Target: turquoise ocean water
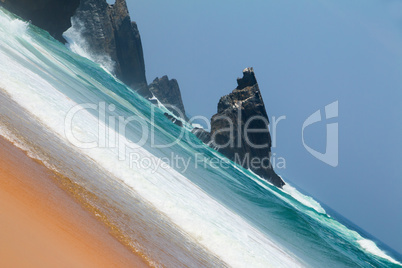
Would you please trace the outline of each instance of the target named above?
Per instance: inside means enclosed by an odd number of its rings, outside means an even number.
[[[18,19],[0,8],[0,134],[26,151],[30,156],[39,160],[87,191],[82,197],[96,209],[95,214],[118,229],[123,242],[142,254],[155,266],[182,267],[401,267],[401,257],[330,209],[325,209],[311,197],[301,193],[289,184],[282,190],[271,185],[248,170],[242,168],[203,144],[190,132],[191,126],[177,127],[164,116],[165,109],[154,106],[113,77],[105,68],[72,52],[41,30]]]

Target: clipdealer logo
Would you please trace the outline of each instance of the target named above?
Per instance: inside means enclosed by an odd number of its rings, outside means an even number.
[[[333,167],[338,167],[339,149],[338,143],[339,141],[339,134],[338,123],[327,123],[326,126],[327,135],[326,140],[326,149],[324,154],[312,148],[305,143],[304,134],[305,129],[310,126],[323,120],[321,111],[318,110],[308,117],[303,124],[302,131],[302,139],[303,145],[308,152],[316,158],[321,161]],[[325,119],[327,120],[335,118],[338,118],[338,101],[337,101],[325,106]]]
[[[192,143],[189,132],[181,127],[179,135],[175,136],[174,141],[168,142],[168,144],[158,144],[155,137],[155,124],[153,123],[155,119],[155,107],[151,105],[151,116],[149,121],[140,116],[135,115],[131,115],[122,116],[115,112],[116,108],[114,104],[108,104],[104,102],[100,102],[99,104],[89,103],[78,105],[70,109],[65,119],[65,134],[70,143],[79,148],[85,149],[98,148],[108,148],[117,149],[119,160],[125,160],[129,151],[136,150],[147,144],[156,149],[167,148],[175,145],[182,139],[186,140],[195,148],[201,148],[204,146],[199,143]],[[305,129],[324,120],[333,120],[338,117],[338,100],[325,106],[323,115],[321,110],[318,110],[309,116],[304,122],[302,128],[302,143],[306,150],[317,159],[333,167],[338,167],[338,122],[330,122],[326,124],[326,148],[324,153],[314,149],[307,144],[305,140]],[[234,128],[242,124],[235,124],[230,117],[222,117],[221,120],[226,120],[228,127],[224,129],[219,130],[219,133],[225,131],[231,133],[227,143],[222,145],[217,144],[217,148],[223,147],[238,148],[242,147],[242,139],[237,145],[234,133],[237,132],[244,134],[246,144],[252,148],[259,149],[270,144],[261,145],[255,144],[248,138],[249,132],[254,132],[258,130],[249,129],[250,122],[261,120],[268,126],[266,119],[259,116],[255,116],[248,119],[244,130]],[[273,117],[271,126],[272,148],[276,148],[278,126],[279,122],[286,120],[286,116],[282,116],[278,118]],[[269,156],[270,162],[276,168],[286,168],[286,162],[284,157],[278,157],[275,153]],[[125,136],[127,128],[133,128],[140,129],[141,136],[135,142]],[[91,116],[90,110],[98,114],[98,121],[93,123],[92,128],[87,125],[90,121],[86,117]],[[240,163],[256,162],[255,159],[246,154],[246,158],[240,159]],[[268,132],[268,129],[257,129],[261,132]],[[76,117],[87,120],[73,120]],[[207,118],[201,117],[207,122],[209,122]],[[91,129],[96,131],[90,132]]]

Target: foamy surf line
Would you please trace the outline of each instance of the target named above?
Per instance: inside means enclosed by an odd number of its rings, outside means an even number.
[[[5,249],[0,251],[0,267],[58,267],[63,263],[72,267],[114,266],[121,267],[147,267],[146,262],[138,255],[134,254],[110,234],[110,230],[97,220],[64,191],[60,189],[55,181],[55,174],[37,161],[33,161],[19,148],[0,136],[0,220],[1,224],[0,237],[0,248]]]
[[[124,183],[120,183],[121,187],[131,186],[127,189],[133,189],[143,198],[149,202],[188,234],[193,241],[202,245],[216,254],[229,265],[239,267],[251,264],[255,267],[267,267],[271,266],[280,267],[298,267],[302,265],[282,249],[237,216],[216,202],[173,169],[161,170],[151,176],[147,170],[138,170],[134,172],[124,163],[119,162],[114,152],[104,148],[96,148],[89,150],[81,150],[80,153],[95,161],[100,169],[105,169],[119,178]],[[12,99],[36,118],[40,124],[67,144],[63,123],[68,111],[77,104],[56,89],[39,75],[26,68],[27,61],[39,67],[42,63],[37,60],[32,49],[38,49],[41,54],[49,58],[69,75],[71,67],[65,65],[47,51],[44,50],[31,39],[23,33],[22,35],[32,44],[30,51],[20,45],[18,51],[21,62],[17,62],[10,58],[8,53],[0,52],[0,60],[5,63],[0,69],[3,74],[9,73],[10,79],[2,79],[0,86],[10,95]],[[83,112],[77,118],[78,132],[84,138],[91,138],[96,135],[98,120],[88,112]],[[148,158],[155,158],[152,154],[140,148],[136,152]],[[12,47],[6,44],[8,50],[13,50],[20,42],[13,42]],[[172,196],[172,192],[180,192],[180,196]],[[19,23],[18,21],[8,21],[8,24]],[[249,247],[251,246],[256,252],[250,252]],[[2,33],[12,35],[13,33],[3,31]],[[87,128],[91,132],[85,132]],[[29,139],[35,137],[23,137]],[[245,237],[243,233],[249,233]]]
[[[345,226],[335,220],[331,219],[328,221],[323,221],[317,217],[313,214],[310,214],[311,217],[332,228],[334,224],[338,230],[340,234],[348,236],[348,238],[355,242],[364,250],[368,253],[373,255],[387,260],[394,264],[402,266],[402,263],[401,263],[394,259],[385,252],[378,247],[374,242],[368,239],[363,238],[360,234],[355,231],[349,229]],[[330,217],[318,202],[311,197],[305,195],[301,193],[295,188],[288,183],[284,188],[279,190],[289,195],[303,205],[311,208],[318,213],[327,215],[330,218]],[[293,202],[289,202],[289,200],[278,194],[269,187],[265,186],[271,183],[267,182],[251,171],[249,169],[249,172],[253,173],[256,177],[255,181],[260,185],[266,189],[271,191],[279,197],[293,206],[297,209],[300,207],[295,206]]]
[[[271,264],[265,262],[268,260],[273,263],[275,267],[288,267],[292,265],[295,267],[300,265],[276,245],[268,240],[260,240],[265,236],[259,233],[241,219],[231,213],[190,184],[185,185],[188,181],[182,176],[173,170],[163,170],[162,173],[153,174],[151,179],[145,170],[143,176],[139,174],[134,174],[126,168],[126,174],[121,164],[118,171],[112,168],[116,166],[116,155],[112,152],[105,153],[100,149],[84,151],[89,157],[108,169],[134,188],[160,209],[167,215],[171,215],[172,220],[179,226],[185,227],[187,232],[199,243],[212,242],[210,245],[206,244],[206,247],[218,253],[221,258],[232,266],[239,267],[244,266],[245,262],[250,263],[255,263],[254,267],[266,267]],[[255,240],[259,241],[259,247],[264,249],[265,254],[250,256],[238,254],[238,251],[243,252],[247,252],[246,245],[250,242],[241,238],[233,240],[228,237],[223,241],[216,243],[213,230],[216,228],[207,220],[213,218],[221,218],[223,214],[226,215],[223,221],[216,224],[226,226],[227,232],[234,234],[242,234],[246,229],[248,233],[255,233]],[[200,202],[205,206],[196,210],[200,211],[208,211],[208,208],[214,208],[213,214],[210,210],[208,215],[187,215],[193,208],[179,207],[180,203],[172,203],[171,198],[165,197],[161,198],[161,195],[155,195],[163,182],[158,180],[168,180],[171,185],[163,185],[163,188],[176,191],[182,189],[180,192],[185,196],[181,197],[189,202],[194,194],[198,197],[195,202]],[[33,114],[45,116],[58,114],[55,110],[48,110],[49,105],[40,98],[36,98],[29,94],[22,94],[23,98],[19,97],[19,89],[17,87],[9,89],[8,94],[13,94],[19,104],[26,103],[31,103],[31,110]],[[97,123],[90,113],[85,113],[85,118],[82,119],[83,125],[93,124]],[[144,149],[140,149],[136,152],[148,158],[155,158]],[[54,119],[45,117],[40,123],[42,126],[46,122],[56,121]],[[27,150],[28,146],[14,139],[14,142]],[[10,131],[2,133],[9,138],[12,138]],[[57,136],[62,137],[64,130],[59,130]],[[44,88],[43,95],[50,89],[43,84]],[[237,222],[239,226],[234,229],[232,224],[227,224]],[[31,156],[35,156],[34,150],[29,150]],[[132,177],[136,177],[136,183],[132,184]],[[222,247],[222,242],[228,243],[227,247]],[[61,95],[58,100],[62,101],[65,97]],[[236,249],[232,252],[228,252],[228,249]],[[141,179],[141,185],[139,188],[138,183]],[[193,223],[198,221],[204,221],[197,224]],[[38,102],[32,103],[33,98]],[[148,179],[153,182],[149,185]],[[259,259],[253,261],[253,257]],[[54,96],[50,94],[51,98],[55,98]],[[191,194],[185,197],[186,193]],[[167,178],[166,174],[171,174]],[[199,228],[199,226],[204,226],[204,228]],[[232,246],[238,244],[236,248]],[[36,112],[34,107],[37,107]]]
[[[144,260],[152,266],[157,267],[169,266],[174,267],[192,264],[200,265],[199,260],[203,263],[209,263],[213,266],[220,267],[226,266],[220,261],[213,258],[209,259],[202,249],[192,246],[191,242],[180,236],[166,234],[166,240],[156,237],[159,241],[151,241],[150,245],[144,243],[128,230],[133,227],[138,227],[140,231],[152,231],[154,222],[164,227],[165,231],[169,229],[170,223],[162,220],[163,224],[159,223],[161,215],[153,213],[151,208],[145,204],[145,208],[139,209],[143,205],[131,195],[133,191],[123,184],[118,184],[124,188],[122,193],[116,189],[112,192],[103,192],[99,189],[93,188],[91,184],[95,182],[95,177],[102,177],[97,183],[105,182],[107,188],[115,188],[116,184],[111,186],[106,180],[107,171],[87,169],[93,164],[88,158],[79,157],[80,153],[62,146],[63,142],[51,134],[39,124],[31,120],[31,116],[25,113],[23,108],[15,104],[12,100],[6,98],[0,89],[0,111],[3,116],[0,121],[0,135],[27,153],[29,157],[40,161],[46,167],[75,181],[74,184],[67,185],[69,191],[76,192],[70,187],[76,184],[84,184],[89,192],[89,196],[84,196],[84,201],[80,195],[77,201],[92,204],[96,210],[91,210],[98,219],[101,215],[101,220],[108,226],[113,228],[113,233],[125,245],[129,246],[134,252],[144,257]],[[168,241],[173,243],[181,241],[186,248],[195,252],[194,257],[199,259],[192,259],[191,256],[187,256],[189,262],[177,262],[172,255],[165,256],[161,253],[169,250],[164,247]],[[134,219],[141,217],[146,217],[146,213],[150,214],[149,219],[142,218],[140,222],[123,221],[123,223],[117,221],[121,216],[130,212],[134,213],[129,216]],[[70,165],[75,161],[80,164],[70,170],[64,170],[63,161]],[[125,202],[131,200],[138,211],[128,211]],[[139,235],[148,241],[155,237],[155,233],[142,233]],[[19,129],[14,128],[22,125],[29,125],[29,129],[25,128]],[[7,121],[14,116],[20,116],[19,120]],[[94,174],[76,174],[84,170]],[[54,148],[59,154],[55,155],[52,151],[53,146],[58,146]],[[120,200],[113,199],[113,195],[119,195]],[[146,249],[154,249],[156,253],[150,252]],[[172,244],[173,251],[180,255]],[[25,137],[20,136],[20,130],[24,133]],[[162,251],[155,250],[158,246]],[[41,142],[41,136],[46,137]],[[172,233],[176,229],[172,226]],[[157,228],[154,232],[161,232]],[[116,202],[117,206],[112,205]]]
[[[156,265],[176,266],[297,267],[306,265],[300,257],[233,211],[213,198],[203,189],[177,171],[169,167],[152,172],[146,169],[132,169],[128,162],[128,155],[134,153],[143,158],[158,161],[158,156],[144,148],[127,149],[124,161],[119,161],[118,148],[96,148],[88,149],[72,147],[66,136],[65,120],[69,111],[80,103],[104,101],[114,102],[119,112],[125,111],[142,117],[150,127],[152,123],[143,112],[150,105],[135,95],[130,95],[137,103],[130,102],[107,87],[109,78],[114,84],[108,86],[123,87],[96,65],[69,52],[60,44],[31,34],[27,29],[27,24],[0,13],[0,66],[1,110],[10,136],[23,137],[19,143],[30,150],[32,155],[47,162],[53,168],[75,180],[97,196],[90,200],[115,224],[138,249],[154,261]],[[337,228],[340,236],[344,235],[345,239],[356,242],[361,238],[343,226],[322,216],[319,204],[291,188],[287,190],[288,199],[280,190],[274,191],[264,182],[240,168],[233,166],[264,189],[274,193],[279,198],[332,230]],[[74,117],[73,134],[80,140],[91,140],[99,138],[99,128],[109,134],[106,143],[123,137],[113,129],[107,126],[93,113],[84,109]],[[168,131],[162,132],[163,126],[155,126],[160,135],[169,135]],[[93,74],[86,71],[87,66],[97,71]],[[100,72],[101,76],[97,82],[96,77]],[[138,134],[134,128],[131,134]]]

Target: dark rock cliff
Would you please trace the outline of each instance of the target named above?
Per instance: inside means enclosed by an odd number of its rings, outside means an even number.
[[[87,44],[91,54],[104,58],[110,59],[112,70],[116,77],[146,98],[151,98],[152,94],[147,84],[142,44],[137,24],[131,20],[125,0],[116,0],[115,5],[110,5],[104,0],[0,0],[0,4],[10,11],[44,29],[61,42],[65,42],[62,34],[73,25]],[[176,107],[185,115],[184,107],[181,100],[180,90],[176,80],[168,80],[166,76],[151,84],[155,96],[165,105],[171,105]]]
[[[151,98],[153,93],[165,106],[174,105],[182,114],[178,114],[173,108],[172,111],[187,120],[177,80],[169,80],[167,76],[155,79],[148,87],[145,74],[145,68],[143,52],[140,35],[136,23],[131,21],[125,0],[117,0],[114,5],[107,4],[106,0],[0,0],[0,4],[10,11],[46,30],[57,39],[64,42],[62,35],[71,25],[71,18],[80,28],[81,35],[85,39],[93,53],[109,57],[114,63],[114,74],[126,84],[147,98]],[[271,138],[268,128],[269,121],[254,72],[252,68],[248,68],[243,71],[243,78],[237,79],[238,87],[230,94],[221,98],[218,105],[218,113],[211,118],[211,134],[199,128],[193,131],[201,140],[244,167],[250,169],[275,185],[281,187],[286,183],[275,173],[270,163],[271,149]],[[165,113],[165,115],[176,124],[182,127],[182,122]]]
[[[157,78],[149,85],[149,89],[154,96],[164,105],[177,116],[187,120],[185,110],[182,99],[180,89],[178,83],[176,79],[169,80],[168,76],[164,76],[161,78]]]
[[[71,18],[78,7],[80,3],[80,0],[0,0],[0,5],[4,6],[8,10],[14,13],[22,18],[47,31],[56,39],[64,43],[65,41],[61,34],[71,27]]]
[[[207,145],[210,145],[211,141],[211,136],[210,132],[206,131],[205,129],[196,127],[192,131],[193,134],[197,136],[197,138],[201,140],[201,141]]]
[[[114,5],[110,5],[104,0],[82,0],[73,18],[74,23],[79,25],[81,34],[90,47],[92,53],[99,55],[104,55],[110,57],[114,64],[114,72],[116,77],[148,99],[152,95],[148,89],[145,73],[145,66],[142,45],[140,35],[136,23],[131,21],[126,2],[125,0],[117,0]]]
[[[278,187],[282,187],[285,183],[274,171],[270,161],[271,153],[271,138],[268,127],[269,121],[264,104],[254,72],[252,68],[248,68],[243,71],[243,78],[237,79],[238,87],[231,93],[221,98],[218,105],[218,113],[211,118],[211,130],[210,137],[206,135],[198,130],[193,132],[198,136],[202,135],[201,139],[209,138],[209,145],[214,148],[232,160],[246,168],[250,169],[270,182]]]

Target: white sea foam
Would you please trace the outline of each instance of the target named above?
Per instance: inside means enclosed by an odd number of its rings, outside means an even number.
[[[283,191],[290,195],[304,205],[308,207],[312,208],[318,212],[324,214],[326,214],[326,212],[324,208],[322,208],[320,204],[311,197],[309,196],[307,196],[301,193],[295,188],[288,183],[287,184],[283,186]]]
[[[4,125],[3,126],[0,122],[0,136],[1,136],[13,144],[17,147],[26,152],[27,152],[29,157],[40,160],[39,159],[39,157],[32,152],[31,151],[25,144],[21,141]]]
[[[386,254],[385,252],[378,248],[378,247],[373,241],[366,239],[362,239],[357,241],[361,247],[370,253],[377,256],[385,259],[395,264],[397,264],[402,266],[402,263],[399,262],[395,260]]]
[[[104,169],[112,173],[122,181],[121,186],[128,185],[160,211],[169,218],[195,241],[217,255],[225,262],[234,267],[298,267],[303,266],[298,259],[254,228],[241,218],[210,197],[198,187],[172,168],[161,169],[152,175],[148,169],[131,169],[128,162],[118,161],[117,152],[111,148],[94,148],[92,149],[78,149]],[[6,43],[0,44],[17,53],[20,59],[16,61],[10,54],[0,50],[0,61],[4,64],[0,64],[0,88],[8,93],[11,98],[37,118],[41,124],[66,141],[64,125],[64,120],[68,111],[77,104],[58,90],[41,76],[36,73],[46,69],[42,62],[27,49],[13,41],[13,37],[0,31],[0,40],[11,40],[13,47]],[[74,133],[79,140],[91,140],[97,137],[99,124],[98,119],[87,111],[81,111],[74,119]],[[30,40],[31,45],[65,72],[66,79],[75,77],[74,68],[33,41],[35,40]],[[128,150],[127,154],[135,152],[146,158],[150,159],[157,158],[143,148]],[[92,81],[102,91],[108,90],[84,73],[85,81]],[[26,62],[32,63],[39,68],[34,71],[26,68]],[[78,91],[85,91],[86,84],[81,84],[82,88],[74,88]],[[116,96],[111,94],[118,102],[122,101]],[[126,103],[134,112],[135,108]],[[63,87],[63,82],[58,85]]]
[[[1,11],[2,16],[0,16],[0,25],[3,25],[3,27],[0,27],[0,31],[17,36],[24,37],[26,36],[29,23],[23,21],[18,19],[14,19],[9,17],[2,12]]]
[[[127,163],[118,161],[116,150],[104,148],[78,149],[105,170],[112,173],[121,180],[121,186],[135,191],[170,219],[195,241],[212,252],[216,253],[220,258],[231,266],[238,267],[298,267],[304,265],[298,259],[264,234],[257,230],[235,213],[229,210],[209,196],[201,189],[175,170],[169,168],[161,169],[152,175],[147,169],[131,169]],[[0,81],[0,90],[5,90],[16,102],[34,115],[45,126],[56,135],[65,140],[64,120],[68,111],[78,103],[63,94],[36,72],[51,72],[38,58],[24,46],[19,44],[19,39],[23,38],[45,57],[58,66],[64,73],[63,79],[67,79],[65,83],[60,83],[59,87],[68,84],[70,78],[77,82],[79,78],[75,72],[75,68],[31,40],[26,34],[27,24],[7,18],[0,11]],[[87,111],[83,111],[75,118],[74,131],[78,138],[85,140],[96,139],[98,134],[98,119]],[[394,263],[398,263],[378,248],[373,241],[363,239],[357,234],[338,223],[334,227],[334,221],[322,217],[325,223],[356,240],[364,250]],[[326,213],[316,201],[300,193],[290,185],[283,190],[302,204],[313,208],[320,213]],[[235,167],[263,187],[268,189],[287,202],[290,202],[281,193],[271,190],[263,180],[255,176],[251,176],[235,165]],[[101,91],[108,91],[105,87],[85,73],[78,74],[94,85]],[[143,158],[156,159],[154,155],[142,148],[126,151],[139,153]],[[108,94],[118,102],[123,103],[129,109],[136,112],[136,108],[112,94]],[[76,84],[75,90],[80,93],[85,91],[86,82]],[[0,126],[0,133],[12,139],[10,131]],[[38,69],[34,70],[28,69],[26,62],[34,65]],[[7,51],[12,51],[18,56],[17,60]]]
[[[271,191],[272,192],[280,198],[286,202],[289,203],[290,199],[286,198],[272,190],[268,187],[265,185],[267,184],[271,185],[283,192],[289,195],[299,202],[305,206],[309,207],[322,214],[326,214],[326,212],[324,208],[316,201],[312,197],[305,195],[301,193],[287,182],[286,183],[283,187],[282,189],[278,188],[277,188],[271,183],[262,178],[251,170],[249,168],[248,171],[254,175],[254,176],[253,180],[258,184],[264,188]],[[235,165],[235,168],[242,172],[242,173],[246,175],[242,169],[237,165]],[[281,176],[280,176],[283,181],[285,181]],[[293,205],[292,203],[289,204]]]
[[[337,231],[340,236],[346,237],[350,241],[354,241],[362,247],[366,251],[371,254],[375,255],[379,257],[387,260],[391,262],[402,266],[402,264],[394,259],[388,255],[377,246],[373,241],[363,238],[360,234],[355,231],[349,229],[342,224],[334,220],[327,214],[328,218],[321,218],[310,215],[323,224]],[[304,195],[292,186],[287,183],[284,187],[282,191],[290,195],[299,202],[306,206],[313,208],[316,211],[322,214],[326,214],[326,211],[322,208],[320,204],[311,197]],[[258,183],[261,186],[268,190],[271,190],[264,183],[272,184],[266,181],[262,182],[264,180],[250,170],[249,171],[256,177],[254,181]],[[280,198],[289,204],[289,200],[274,191],[271,191],[275,194]],[[236,168],[241,171],[237,166]]]
[[[90,47],[85,39],[82,35],[82,31],[84,30],[84,26],[82,22],[78,19],[73,17],[71,21],[72,25],[63,35],[67,42],[66,46],[73,52],[96,63],[100,64],[102,68],[111,74],[115,73],[114,72],[115,66],[115,62],[107,55],[103,55],[97,54],[91,51]]]

